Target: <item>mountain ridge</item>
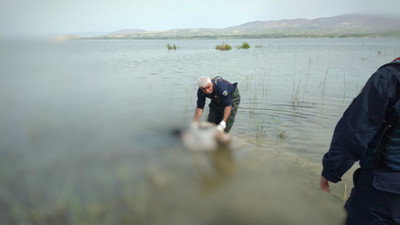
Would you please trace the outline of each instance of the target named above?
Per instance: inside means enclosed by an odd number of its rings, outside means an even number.
[[[196,28],[174,29],[158,31],[152,31],[141,29],[127,29],[119,30],[100,36],[79,37],[82,38],[105,39],[200,39],[213,39],[236,38],[263,38],[308,37],[375,37],[400,36],[400,18],[395,17],[372,15],[349,14],[330,17],[322,17],[314,19],[307,19],[303,18],[262,21],[254,21],[224,28]]]

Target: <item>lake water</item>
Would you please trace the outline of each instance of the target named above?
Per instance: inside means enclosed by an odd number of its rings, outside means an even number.
[[[82,40],[57,43],[43,42],[0,42],[0,205],[0,223],[9,224],[144,224],[148,225],[215,224],[341,224],[345,217],[343,206],[352,186],[350,170],[342,182],[332,185],[330,194],[323,193],[319,188],[322,155],[328,150],[333,130],[339,118],[370,76],[380,66],[400,56],[400,39],[260,39],[238,40],[223,40],[234,47],[229,52],[214,49],[222,40]],[[188,128],[194,115],[196,100],[196,78],[205,75],[213,77],[218,75],[232,82],[237,82],[241,96],[241,102],[231,134],[233,141],[230,147],[209,153],[196,153],[184,148],[175,131]],[[249,42],[251,49],[236,49],[243,42]],[[167,44],[179,46],[177,50],[167,50]],[[202,119],[206,120],[207,106]]]

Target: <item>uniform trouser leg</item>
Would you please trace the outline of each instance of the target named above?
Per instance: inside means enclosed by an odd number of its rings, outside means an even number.
[[[240,96],[238,88],[236,88],[232,95],[232,109],[227,121],[226,124],[225,132],[227,132],[228,133],[231,129],[234,123],[236,114],[239,107],[240,101]]]
[[[374,188],[373,184],[374,174],[369,170],[357,169],[353,175],[354,187],[349,198],[346,203],[345,207],[348,213],[346,225],[379,225],[400,224],[400,195],[378,190]]]
[[[226,123],[226,127],[224,131],[228,133],[232,127],[234,122],[237,111],[239,107],[240,101],[240,95],[237,87],[236,89],[232,94],[232,107],[230,115],[227,120]],[[218,124],[222,121],[224,112],[225,106],[223,106],[214,102],[209,103],[209,108],[208,121],[212,123]]]

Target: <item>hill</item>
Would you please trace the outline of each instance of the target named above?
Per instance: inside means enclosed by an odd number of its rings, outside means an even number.
[[[313,19],[290,19],[263,21],[257,21],[246,23],[236,26],[219,29],[206,28],[186,29],[174,29],[162,31],[150,31],[138,29],[127,29],[113,32],[105,35],[80,38],[113,39],[212,39],[235,38],[280,38],[303,37],[377,37],[400,36],[400,18],[388,17],[372,15],[342,15],[340,16],[328,17]]]

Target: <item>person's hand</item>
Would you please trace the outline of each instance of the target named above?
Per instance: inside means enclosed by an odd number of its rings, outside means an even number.
[[[224,130],[226,127],[226,122],[225,121],[221,121],[217,127],[218,130],[223,131],[224,131]]]
[[[326,179],[322,176],[321,175],[320,185],[321,189],[326,192],[330,192],[329,185],[329,183],[327,179]]]

